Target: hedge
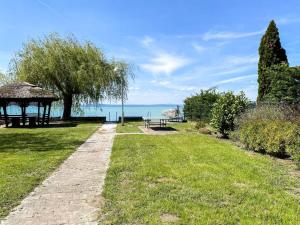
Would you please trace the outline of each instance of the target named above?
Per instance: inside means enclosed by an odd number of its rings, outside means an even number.
[[[300,161],[300,128],[299,124],[294,123],[290,121],[282,120],[250,120],[243,123],[238,132],[240,140],[248,149],[252,150],[282,157],[285,156],[290,156],[296,160]]]

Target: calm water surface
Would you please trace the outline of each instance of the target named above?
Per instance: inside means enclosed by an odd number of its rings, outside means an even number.
[[[100,106],[92,105],[81,106],[80,111],[73,111],[72,116],[106,116],[107,120],[111,121],[116,119],[117,117],[121,116],[121,105],[102,105]],[[170,104],[166,105],[125,105],[124,108],[125,116],[140,116],[154,118],[159,118],[163,117],[162,112],[169,109],[175,109],[177,105]],[[62,116],[63,108],[60,106],[53,106],[51,112],[51,116],[56,117]],[[8,114],[21,114],[20,108],[16,106],[8,106]],[[37,107],[31,106],[27,108],[27,113],[37,113]],[[180,110],[182,110],[182,106],[180,106]]]

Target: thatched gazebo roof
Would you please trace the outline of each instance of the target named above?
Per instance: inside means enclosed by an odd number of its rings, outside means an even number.
[[[28,120],[30,125],[35,127],[36,121],[38,125],[49,124],[50,118],[51,103],[60,99],[54,94],[50,91],[43,89],[42,88],[32,84],[24,82],[17,82],[9,84],[0,87],[0,119],[5,120],[6,127],[8,127],[9,122],[12,121],[12,125],[18,127],[21,118],[24,127]],[[9,114],[8,113],[6,108],[11,105],[17,105],[21,107],[21,115]],[[26,113],[26,108],[31,105],[39,107],[37,114],[32,114]],[[1,107],[3,110],[3,115],[1,112]],[[41,107],[43,110],[42,115],[41,112]]]
[[[53,101],[58,100],[58,97],[50,91],[43,89],[42,88],[32,84],[25,82],[15,82],[17,83],[13,83],[0,87],[0,101],[3,100],[16,100],[20,101],[25,100],[41,100],[41,99]]]

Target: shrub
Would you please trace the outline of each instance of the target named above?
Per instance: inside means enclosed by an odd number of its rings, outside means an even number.
[[[199,120],[208,121],[211,119],[211,112],[213,105],[216,101],[220,95],[217,91],[213,88],[214,89],[202,90],[197,94],[187,98],[184,101],[184,109],[183,109],[185,117],[190,120],[195,121]]]
[[[265,152],[272,155],[281,156],[291,156],[295,159],[300,159],[300,127],[296,124],[290,121],[286,121],[278,119],[276,120],[257,120],[249,120],[242,125],[239,130],[239,134],[240,140],[248,149],[261,152]]]
[[[206,125],[207,124],[203,121],[197,121],[195,127],[197,130],[198,130],[205,127]]]
[[[229,139],[231,139],[233,141],[239,142],[240,141],[240,137],[239,132],[238,130],[234,130],[234,131],[229,132]]]
[[[243,92],[237,95],[234,95],[233,92],[226,92],[228,93],[223,93],[218,99],[214,105],[212,111],[212,116],[211,123],[212,127],[216,129],[223,137],[227,137],[229,133],[229,132],[234,130],[234,122],[235,118],[243,112],[244,112],[248,105],[249,105],[249,101],[245,96]]]
[[[250,108],[243,113],[235,119],[235,127],[237,128],[243,125],[243,123],[247,122],[250,120],[278,120],[295,121],[297,116],[297,113],[294,108],[290,106],[285,104],[261,103],[255,108]]]
[[[211,135],[212,133],[212,132],[209,128],[205,127],[203,127],[199,129],[199,132],[202,134]]]

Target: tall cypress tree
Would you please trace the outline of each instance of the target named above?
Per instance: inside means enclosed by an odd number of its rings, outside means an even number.
[[[266,31],[261,40],[259,51],[258,75],[258,85],[259,83],[258,92],[258,96],[257,100],[260,101],[264,100],[264,96],[270,91],[271,77],[264,71],[269,68],[273,65],[278,65],[276,64],[284,63],[288,64],[288,60],[286,54],[285,49],[282,48],[279,35],[278,29],[276,25],[274,20],[272,20],[269,25]]]

